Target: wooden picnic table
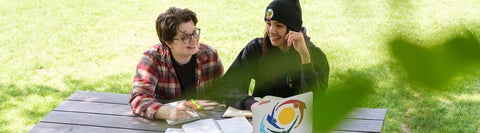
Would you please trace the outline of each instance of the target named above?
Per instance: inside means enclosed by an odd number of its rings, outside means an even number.
[[[181,128],[181,124],[172,126],[167,124],[165,120],[150,120],[134,115],[128,103],[130,95],[126,94],[119,94],[96,92],[77,91],[69,97],[48,114],[28,132],[32,133],[61,132],[79,132],[83,133],[88,132],[93,132],[112,133],[123,132],[127,133],[132,132],[163,132],[168,128]],[[357,108],[349,115],[342,122],[333,132],[353,132],[381,132],[386,113],[386,109],[368,108]],[[222,119],[223,111],[202,111],[200,115],[203,119],[205,117],[217,119]]]

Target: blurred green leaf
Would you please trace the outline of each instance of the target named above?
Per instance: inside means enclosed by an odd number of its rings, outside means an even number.
[[[357,72],[349,72],[346,78],[341,83],[336,86],[331,86],[328,94],[322,97],[316,96],[314,98],[314,116],[314,132],[328,132],[337,126],[339,122],[357,106],[371,91],[373,87],[371,79],[365,74]]]
[[[431,89],[436,88],[443,88],[442,86],[449,84],[452,78],[463,72],[464,73],[467,68],[480,60],[480,44],[476,38],[469,32],[469,34],[465,37],[459,35],[448,41],[440,45],[432,47],[420,47],[421,45],[410,42],[404,38],[396,38],[388,44],[391,50],[392,54],[402,66],[407,74],[408,81],[419,82]]]

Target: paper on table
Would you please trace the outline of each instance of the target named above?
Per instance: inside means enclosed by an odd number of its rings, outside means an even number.
[[[245,117],[236,117],[232,118],[219,120],[209,119],[204,119],[189,123],[182,125],[182,128],[185,133],[252,133],[253,129],[252,125],[249,122]]]
[[[246,117],[251,118],[252,116],[252,112],[249,110],[242,110],[235,108],[231,106],[229,106],[222,116],[223,117]],[[265,100],[276,101],[284,99],[285,98],[274,96],[268,95],[262,98],[258,97],[255,97],[255,100],[259,101],[261,100]]]
[[[281,100],[286,98],[276,96],[266,95],[268,96],[264,96],[263,98],[258,97],[254,97],[254,99],[258,101],[263,100],[265,100],[276,101]]]
[[[222,132],[219,125],[218,124],[214,119],[201,119],[203,120],[198,120],[194,122],[189,123],[182,125],[182,129],[183,129],[185,133],[222,133]]]
[[[166,120],[166,122],[170,125],[174,125],[182,123],[184,123],[200,119],[200,117],[198,113],[196,112],[191,112],[187,111],[191,116],[191,117],[183,119],[177,120],[178,121]],[[176,107],[177,105],[182,103],[186,101],[184,100],[180,100],[182,101],[173,102],[163,105],[166,106]]]
[[[251,133],[253,132],[253,128],[249,121],[245,118],[247,117],[234,117],[234,118],[218,120],[217,121],[221,128],[224,133]]]
[[[166,133],[185,133],[183,129],[179,128],[167,128],[165,132]]]
[[[222,116],[223,117],[240,117],[242,116],[251,118],[252,116],[252,112],[249,110],[242,110],[235,108],[231,106],[229,106]]]

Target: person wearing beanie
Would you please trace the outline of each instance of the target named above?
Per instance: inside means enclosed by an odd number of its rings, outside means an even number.
[[[150,119],[162,119],[175,121],[192,117],[188,111],[201,110],[202,101],[189,100],[189,102],[183,102],[174,107],[170,106],[164,106],[170,101],[178,101],[182,99],[203,99],[212,98],[218,90],[210,90],[216,89],[215,84],[220,80],[223,75],[224,69],[219,57],[216,49],[200,42],[200,30],[196,25],[198,21],[195,13],[188,9],[182,9],[175,7],[171,7],[159,15],[156,21],[156,29],[159,43],[154,45],[149,49],[142,53],[142,57],[136,68],[136,73],[133,79],[133,87],[130,93],[131,97],[129,103],[134,114]]]
[[[314,96],[323,95],[328,87],[329,71],[329,65],[326,56],[323,51],[312,43],[306,33],[306,29],[302,25],[302,13],[300,4],[298,0],[274,0],[266,7],[263,19],[265,26],[265,32],[264,37],[253,39],[241,50],[230,67],[225,74],[222,80],[222,96],[228,106],[232,106],[239,109],[251,110],[251,108],[268,102],[269,101],[257,101],[253,97],[263,97],[268,95],[282,97],[288,97],[307,92],[312,91]],[[254,79],[253,92],[249,95],[250,82]]]

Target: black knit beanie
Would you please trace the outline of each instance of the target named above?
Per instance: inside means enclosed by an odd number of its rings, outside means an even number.
[[[299,32],[302,26],[302,14],[300,5],[299,0],[273,0],[267,7],[265,11],[265,14],[264,21],[271,20],[275,20],[280,22],[288,26],[290,29]]]

